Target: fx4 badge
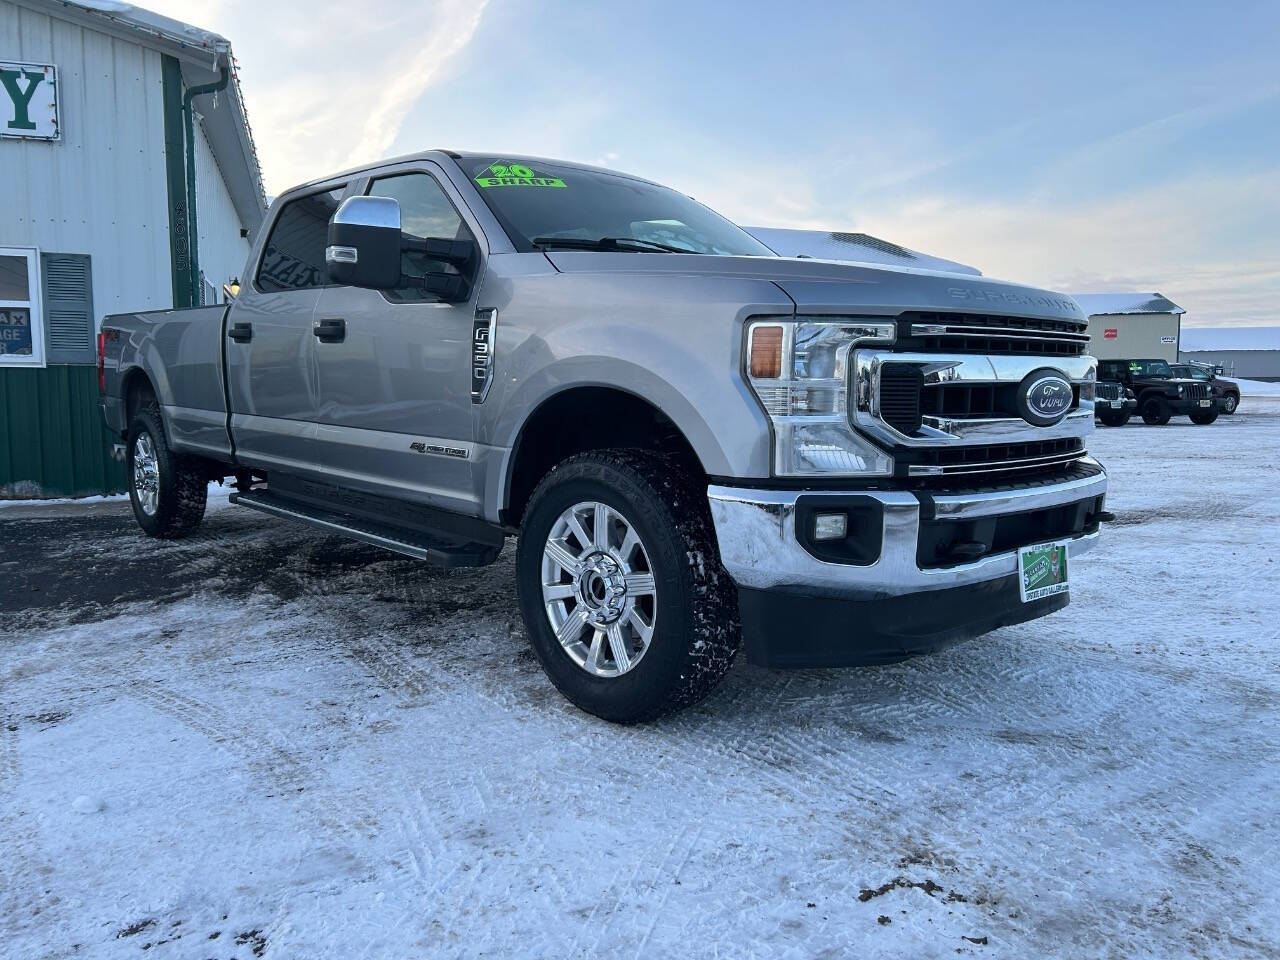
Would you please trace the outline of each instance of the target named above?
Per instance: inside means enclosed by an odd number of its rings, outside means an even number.
[[[485,400],[493,380],[494,340],[498,312],[496,308],[482,310],[478,309],[473,323],[471,397],[473,403],[481,403]]]

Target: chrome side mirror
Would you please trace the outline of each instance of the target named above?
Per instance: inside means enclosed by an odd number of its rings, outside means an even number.
[[[401,214],[398,201],[389,197],[358,196],[344,200],[330,219],[325,257],[330,282],[373,289],[393,289],[399,285],[401,274]]]

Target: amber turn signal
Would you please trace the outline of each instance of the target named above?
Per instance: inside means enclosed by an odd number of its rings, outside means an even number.
[[[751,377],[761,379],[778,379],[782,374],[783,328],[776,325],[756,326],[752,331],[750,346],[749,371]]]

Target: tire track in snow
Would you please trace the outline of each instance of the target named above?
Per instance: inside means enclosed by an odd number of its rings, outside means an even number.
[[[3,941],[10,947],[16,936],[49,926],[60,909],[58,901],[51,896],[45,880],[55,872],[39,845],[39,827],[34,818],[20,810],[16,803],[16,792],[21,778],[22,768],[18,745],[19,720],[16,715],[5,715],[0,730],[0,918]]]

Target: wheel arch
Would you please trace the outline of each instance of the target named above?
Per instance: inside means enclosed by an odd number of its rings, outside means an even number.
[[[565,387],[545,397],[521,423],[503,470],[503,481],[499,515],[502,523],[518,528],[533,489],[552,467],[571,456],[592,450],[625,447],[666,451],[677,457],[696,477],[705,478],[708,471],[688,437],[672,417],[651,400],[621,386],[600,384],[578,384]],[[591,421],[574,415],[585,410],[591,411]],[[602,421],[610,426],[603,432],[599,425]]]

